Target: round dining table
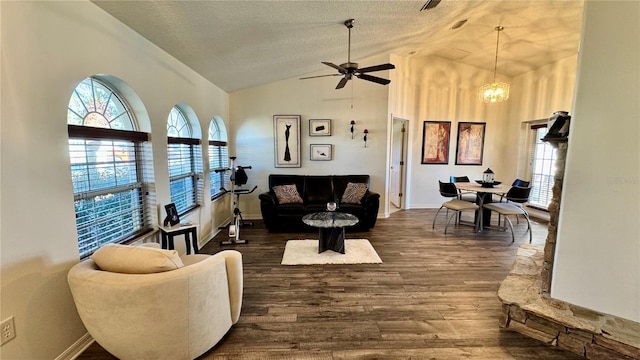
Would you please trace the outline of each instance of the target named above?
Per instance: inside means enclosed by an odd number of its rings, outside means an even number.
[[[476,183],[468,182],[456,182],[455,184],[456,188],[462,191],[473,192],[477,194],[476,199],[476,203],[479,207],[476,213],[475,223],[476,225],[476,231],[482,231],[484,227],[489,227],[491,223],[491,211],[482,208],[483,204],[492,202],[492,194],[502,195],[506,194],[511,187],[510,185],[502,184],[486,186]]]

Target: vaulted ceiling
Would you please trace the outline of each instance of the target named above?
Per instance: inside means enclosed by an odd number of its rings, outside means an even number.
[[[496,25],[505,26],[500,36],[497,70],[499,74],[514,76],[578,53],[583,0],[486,0],[482,1],[460,0],[442,0],[434,8],[422,10],[426,0],[416,1],[389,0],[379,1],[354,0],[292,1],[135,1],[93,0],[95,4],[227,92],[294,77],[303,76],[325,70],[328,75],[336,71],[320,62],[324,61],[340,64],[347,61],[348,30],[344,25],[345,20],[353,18],[355,23],[351,33],[351,61],[360,63],[360,67],[374,65],[360,61],[372,56],[391,53],[407,57],[438,56],[458,62],[493,71],[496,47]],[[458,29],[451,29],[456,23],[466,20]]]

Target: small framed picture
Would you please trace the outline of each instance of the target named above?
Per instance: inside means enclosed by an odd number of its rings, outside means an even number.
[[[309,119],[309,136],[331,136],[331,119]]]
[[[332,160],[332,144],[310,144],[310,160],[319,161],[325,161]]]
[[[165,205],[165,210],[167,214],[166,218],[164,220],[163,225],[165,226],[169,225],[173,226],[178,224],[180,221],[178,212],[175,203],[172,203]]]

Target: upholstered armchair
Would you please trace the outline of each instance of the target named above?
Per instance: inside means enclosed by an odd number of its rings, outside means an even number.
[[[90,335],[106,350],[120,359],[194,359],[214,346],[239,319],[242,304],[243,284],[242,258],[240,252],[228,250],[212,255],[201,254],[180,256],[173,250],[117,245],[107,245],[99,249],[91,258],[72,267],[68,274],[68,280],[77,310]]]

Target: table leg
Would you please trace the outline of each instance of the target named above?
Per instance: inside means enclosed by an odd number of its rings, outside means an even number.
[[[161,231],[161,248],[163,249],[167,249],[167,233],[163,231]]]
[[[186,250],[186,255],[190,255],[191,254],[190,247],[191,249],[190,242],[190,236],[191,232],[189,231],[188,231],[184,233]]]
[[[318,253],[321,253],[327,250],[332,250],[339,253],[344,254],[345,250],[344,242],[345,234],[344,228],[319,228],[319,246]]]
[[[489,210],[483,209],[483,205],[487,203],[492,203],[492,193],[480,193],[479,191],[477,198],[477,204],[479,208],[476,212],[476,230],[481,231],[485,228],[490,226],[491,222],[491,211]]]
[[[195,227],[192,231],[192,243],[194,251],[194,254],[198,254],[199,252],[198,246],[197,243],[197,233]]]

